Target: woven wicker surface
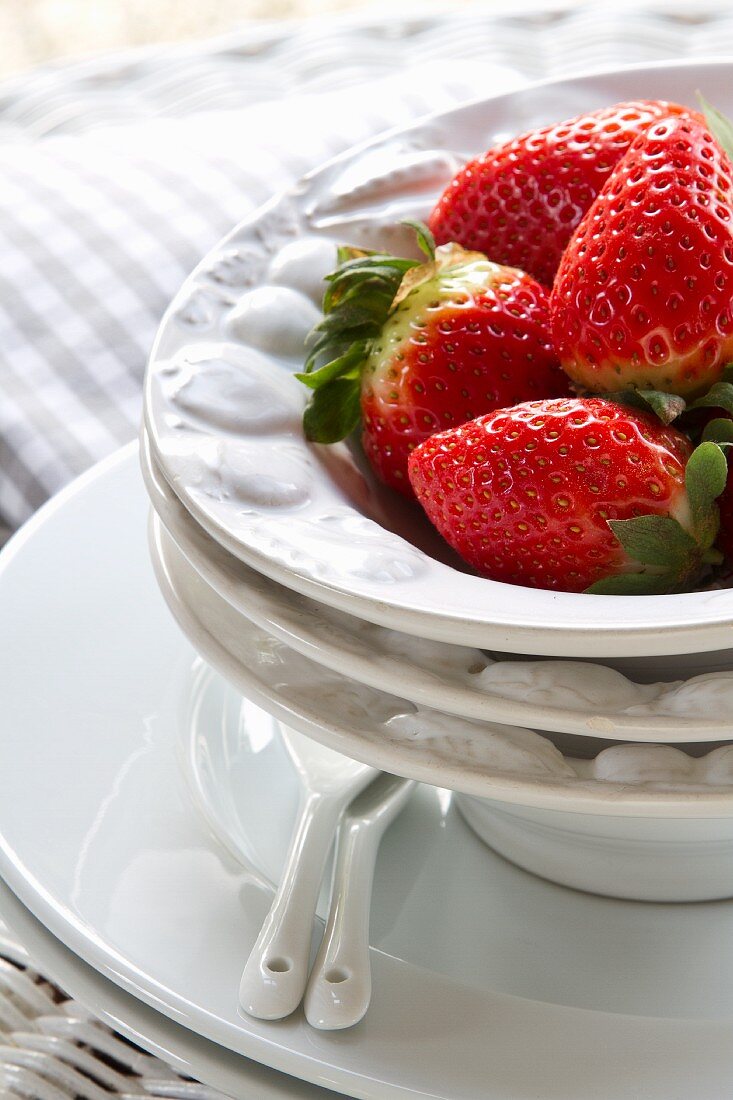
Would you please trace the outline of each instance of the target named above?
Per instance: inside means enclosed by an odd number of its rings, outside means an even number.
[[[95,1019],[83,1006],[69,997],[38,969],[12,933],[0,925],[0,1097],[24,1097],[30,1100],[106,1100],[110,1098],[163,1097],[173,1100],[225,1100],[220,1093],[180,1076],[158,1059],[144,1052]]]

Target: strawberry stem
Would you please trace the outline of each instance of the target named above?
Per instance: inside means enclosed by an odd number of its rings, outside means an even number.
[[[332,443],[344,438],[356,428],[359,420],[359,403],[362,371],[385,324],[400,298],[412,288],[411,279],[425,279],[442,265],[453,265],[469,254],[455,246],[445,246],[436,253],[435,241],[429,229],[420,222],[403,222],[416,232],[418,248],[429,258],[429,263],[343,246],[337,252],[338,266],[326,279],[327,287],[323,301],[323,318],[310,333],[307,342],[310,349],[302,371],[295,376],[313,392],[302,421],[307,439],[313,442]]]

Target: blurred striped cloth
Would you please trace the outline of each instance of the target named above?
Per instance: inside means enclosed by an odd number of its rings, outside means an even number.
[[[663,14],[624,7],[613,11],[595,5],[498,19],[472,8],[424,17],[325,20],[258,28],[197,48],[141,51],[67,67],[45,69],[0,86],[0,523],[13,529],[67,481],[137,433],[145,358],[166,304],[201,256],[244,215],[318,163],[368,136],[468,98],[509,90],[532,78],[668,57],[733,54],[733,14],[718,6]]]

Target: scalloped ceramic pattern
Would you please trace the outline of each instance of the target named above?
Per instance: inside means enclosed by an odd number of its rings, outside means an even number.
[[[710,741],[729,737],[733,698],[733,671],[710,672],[668,682],[637,683],[616,669],[590,662],[539,660],[494,660],[482,650],[417,638],[350,616],[281,587],[229,555],[197,526],[155,467],[145,444],[141,458],[149,495],[169,535],[205,582],[246,618],[267,629],[298,652],[353,679],[391,692],[409,694],[414,702],[478,721],[489,720],[565,733],[591,734],[607,738],[679,742]]]
[[[501,136],[625,98],[657,97],[693,102],[699,86],[724,110],[733,110],[728,64],[658,66],[542,85],[453,110],[344,155],[304,179],[292,192],[275,198],[225,239],[190,276],[162,323],[148,373],[145,414],[153,449],[169,482],[198,521],[237,557],[283,584],[373,622],[418,636],[527,654],[605,657],[697,652],[730,648],[733,634],[733,593],[724,590],[664,597],[591,597],[530,590],[477,578],[425,552],[427,521],[404,507],[398,517],[380,489],[364,477],[346,445],[326,449],[308,445],[298,422],[306,392],[291,375],[301,364],[304,337],[318,316],[319,282],[333,265],[338,241],[401,252],[412,247],[409,232],[398,224],[406,217],[424,217],[457,165]],[[222,385],[229,388],[232,404],[247,404],[240,416],[222,417]],[[223,361],[243,375],[245,391],[223,376]],[[264,431],[268,408],[285,403],[290,411],[284,421],[275,415]],[[668,700],[673,715],[687,707],[684,689]],[[519,669],[516,684],[504,690],[526,691]],[[638,697],[629,704],[644,707],[650,700]]]
[[[202,657],[256,703],[294,727],[341,752],[379,768],[466,793],[524,804],[539,800],[546,806],[572,811],[575,796],[582,795],[585,809],[597,805],[598,812],[667,814],[675,800],[686,797],[686,815],[706,814],[703,795],[724,796],[733,789],[733,745],[718,747],[696,758],[672,746],[649,744],[613,745],[586,761],[564,755],[549,739],[536,731],[489,722],[475,722],[415,704],[322,667],[246,619],[210,587],[176,547],[156,515],[151,516],[151,548],[160,586],[177,620]]]

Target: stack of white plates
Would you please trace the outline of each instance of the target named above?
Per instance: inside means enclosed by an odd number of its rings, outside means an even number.
[[[702,86],[725,106],[728,64],[713,64],[636,70],[543,86],[454,110],[350,152],[308,177],[296,191],[278,197],[234,232],[198,267],[174,302],[159,333],[148,375],[142,462],[154,510],[151,544],[161,586],[180,624],[203,656],[249,697],[308,734],[368,763],[455,791],[464,817],[493,848],[521,865],[562,883],[615,896],[661,900],[696,900],[733,894],[733,756],[730,705],[733,700],[733,590],[654,597],[598,597],[533,590],[490,581],[467,572],[440,541],[418,509],[374,482],[354,446],[318,448],[305,441],[301,420],[306,390],[292,375],[301,365],[305,334],[316,321],[323,277],[333,265],[337,241],[390,250],[408,246],[402,219],[423,217],[456,165],[503,134],[625,98],[673,98],[692,102]]]
[[[604,1100],[721,1100],[733,1084],[733,902],[714,901],[733,895],[733,746],[731,738],[733,592],[631,599],[531,592],[471,576],[447,553],[416,510],[378,487],[350,447],[309,447],[299,426],[305,394],[293,377],[337,241],[401,247],[400,219],[424,215],[441,184],[465,156],[508,132],[634,96],[691,100],[698,86],[723,107],[732,108],[727,65],[657,67],[559,83],[463,108],[351,153],[316,173],[235,231],[193,274],[165,317],[148,374],[141,486],[137,453],[127,450],[82,479],[29,523],[0,560],[0,686],[5,734],[0,741],[0,871],[12,893],[0,892],[0,912],[17,921],[70,987],[91,988],[89,969],[123,990],[117,1025],[232,1097],[312,1096],[326,1089],[361,1098]],[[370,943],[375,996],[365,1020],[346,1032],[316,1032],[299,1011],[283,1022],[252,1019],[238,1009],[238,981],[282,871],[298,794],[297,779],[279,738],[280,721],[359,760],[422,781],[416,795],[386,837],[376,872]]]

